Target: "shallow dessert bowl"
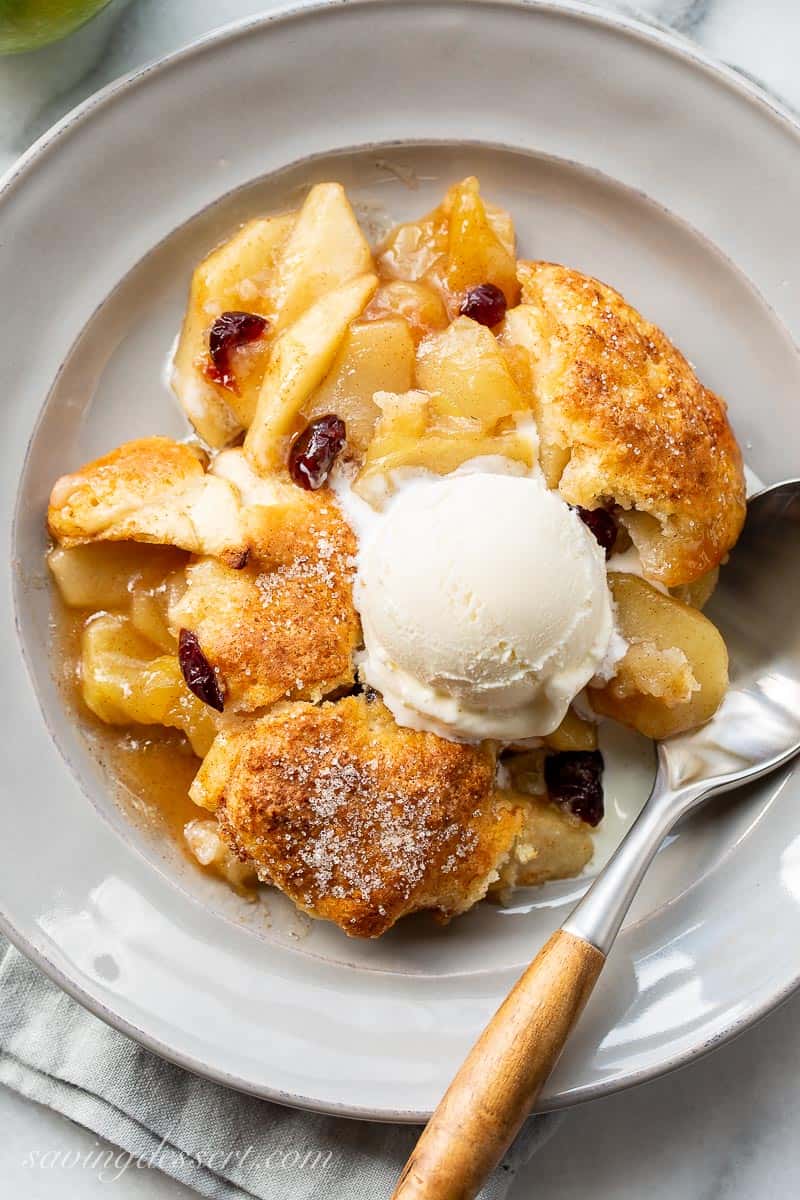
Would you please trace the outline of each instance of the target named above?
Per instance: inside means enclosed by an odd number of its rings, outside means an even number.
[[[579,5],[352,1],[284,13],[236,26],[104,90],[29,150],[0,187],[0,274],[8,301],[0,333],[0,380],[6,415],[0,481],[8,583],[0,602],[3,644],[0,927],[57,982],[99,1015],[166,1057],[226,1084],[288,1103],[367,1118],[419,1120],[428,1115],[472,1040],[518,973],[587,885],[582,878],[517,893],[509,910],[486,904],[444,930],[416,917],[377,943],[354,943],[332,928],[303,921],[278,897],[250,907],[187,864],[121,797],[61,695],[48,644],[52,597],[44,569],[46,496],[53,478],[130,437],[156,432],[182,436],[186,428],[158,378],[180,319],[191,269],[207,250],[247,216],[294,206],[307,185],[328,177],[345,183],[368,229],[427,210],[449,182],[475,172],[488,196],[513,212],[525,256],[562,261],[610,282],[683,348],[705,383],[726,397],[749,464],[766,483],[797,474],[800,447],[795,398],[800,394],[800,283],[786,274],[800,206],[800,129],[752,84],[675,38]],[[698,815],[664,846],[615,949],[612,964],[539,1105],[558,1108],[651,1078],[729,1038],[779,1003],[800,981],[800,782],[788,769]],[[652,749],[634,741],[610,781],[609,796],[648,790]]]

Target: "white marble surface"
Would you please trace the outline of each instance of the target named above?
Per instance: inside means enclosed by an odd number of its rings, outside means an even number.
[[[732,1200],[787,1200],[800,1194],[800,1160],[795,1115],[800,1103],[800,995],[742,1038],[683,1071],[625,1094],[588,1105],[567,1115],[550,1143],[535,1158],[514,1189],[514,1200],[577,1200],[589,1194],[621,1200]],[[43,130],[76,103],[117,76],[230,21],[257,13],[271,6],[263,0],[115,0],[109,9],[70,40],[32,55],[0,61],[0,171]],[[0,1087],[0,1177],[2,1194],[25,1200],[84,1200],[112,1186],[117,1200],[177,1200],[192,1193],[153,1170],[101,1174],[89,1167],[42,1169],[29,1164],[46,1150],[75,1150],[85,1155],[101,1147],[94,1135]],[[752,75],[800,111],[800,3],[796,0],[640,0],[639,4],[605,5],[641,13],[680,30],[718,57]]]

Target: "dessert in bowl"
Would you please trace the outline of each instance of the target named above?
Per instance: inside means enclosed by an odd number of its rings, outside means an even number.
[[[121,730],[156,725],[178,730],[197,758],[185,837],[197,858],[246,890],[258,879],[280,888],[301,908],[358,936],[377,937],[407,913],[426,908],[448,920],[487,895],[580,873],[593,857],[592,831],[602,820],[602,756],[597,747],[597,720],[617,720],[655,739],[701,724],[717,709],[728,679],[723,639],[700,610],[744,521],[742,460],[723,407],[666,337],[607,286],[566,267],[517,259],[512,218],[483,199],[475,178],[452,187],[433,214],[395,229],[373,250],[338,184],[314,186],[298,212],[251,220],[197,267],[172,369],[172,385],[195,432],[183,442],[153,436],[125,444],[55,483],[48,516],[53,576],[81,626],[77,668],[83,700],[97,718]]]

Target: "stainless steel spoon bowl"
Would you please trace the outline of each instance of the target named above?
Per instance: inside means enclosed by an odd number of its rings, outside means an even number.
[[[716,715],[703,727],[659,743],[657,776],[649,800],[613,857],[567,920],[532,962],[479,1038],[429,1122],[398,1183],[394,1200],[470,1200],[508,1147],[550,1073],[594,985],[640,883],[663,840],[674,824],[707,798],[753,780],[785,764],[800,751],[800,480],[775,485],[750,499],[744,531],[723,572],[707,612],[726,640],[730,661],[730,688]]]

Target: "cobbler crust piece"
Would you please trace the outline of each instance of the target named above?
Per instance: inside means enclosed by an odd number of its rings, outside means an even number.
[[[491,750],[447,741],[434,735],[398,727],[381,701],[360,696],[318,706],[299,703],[275,710],[238,731],[220,733],[190,789],[193,801],[217,812],[222,834],[243,859],[255,862],[260,878],[276,885],[310,915],[334,921],[352,936],[378,937],[404,915],[422,909],[435,909],[445,920],[471,907],[495,881],[525,824],[525,806],[494,792],[495,760]]]
[[[542,444],[542,459],[549,486],[557,486],[567,502],[591,509],[611,502],[621,508],[620,516],[640,553],[646,576],[671,587],[694,581],[719,564],[738,538],[745,516],[745,490],[741,454],[729,424],[724,401],[700,384],[688,362],[664,335],[607,285],[560,265],[542,262],[519,262],[518,273],[522,288],[522,304],[507,314],[500,338],[504,345],[526,349],[536,417]]]
[[[61,545],[69,546],[91,541],[133,541],[174,546],[194,553],[214,555],[235,568],[247,558],[247,542],[242,526],[238,493],[229,482],[206,473],[207,457],[199,447],[177,442],[165,437],[149,437],[125,443],[110,453],[87,464],[76,472],[59,478],[52,490],[48,512],[48,530]]]
[[[196,634],[204,654],[226,683],[226,711],[248,712],[286,698],[318,700],[339,688],[354,684],[353,656],[360,638],[360,626],[351,598],[357,540],[328,492],[306,493],[295,487],[268,506],[250,506],[245,510],[252,552],[245,568],[236,571],[207,556],[186,567],[187,589],[169,612],[172,628],[188,628]]]

